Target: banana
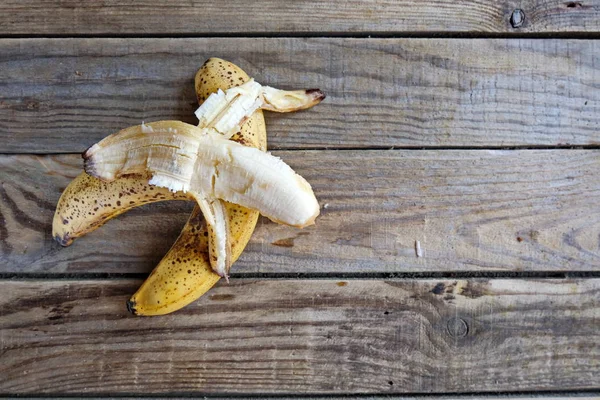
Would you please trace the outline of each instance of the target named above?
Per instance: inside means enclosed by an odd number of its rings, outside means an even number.
[[[191,162],[194,157],[206,161],[205,153],[201,158],[189,150],[199,144],[198,137],[206,144],[208,135],[212,138],[213,160],[229,161],[229,147],[234,144],[236,159],[245,154],[237,144],[224,140],[229,137],[235,141],[265,150],[266,136],[261,109],[284,112],[311,107],[325,98],[319,90],[285,91],[261,86],[252,80],[238,67],[223,60],[209,59],[196,75],[196,91],[200,102],[206,99],[197,112],[202,129],[176,122],[160,122],[134,127],[133,142],[125,142],[125,148],[133,143],[133,148],[127,150],[127,156],[119,175],[126,174],[111,182],[103,182],[84,174],[75,179],[61,196],[53,224],[54,236],[62,245],[68,245],[76,238],[96,228],[111,218],[137,205],[153,201],[194,199],[199,203],[177,241],[128,304],[131,311],[141,315],[157,315],[175,311],[199,297],[218,281],[219,276],[212,272],[211,267],[226,278],[230,266],[239,256],[250,238],[258,217],[258,212],[220,200],[218,196],[200,196],[199,187],[191,189],[194,166]],[[224,182],[253,165],[242,157],[234,168],[224,168],[230,178],[219,180],[219,194],[221,198],[239,201]],[[295,175],[287,165],[271,156],[267,156],[267,165],[282,167],[303,191],[311,186]],[[134,162],[144,158],[151,163],[160,162],[163,174],[148,174],[147,169]],[[95,169],[104,162],[93,159],[93,145],[88,152],[86,166],[91,174],[96,174]],[[311,222],[315,217],[291,221],[275,213],[271,218],[279,221],[301,226]],[[262,185],[279,184],[276,177],[262,179]],[[267,197],[256,194],[247,198],[259,202]],[[160,139],[158,143],[149,142],[144,136]],[[272,204],[260,204],[267,213]],[[205,224],[200,216],[200,208],[209,224]],[[211,134],[199,134],[203,128]],[[114,174],[103,179],[116,179]],[[253,151],[245,155],[255,158]],[[204,189],[211,185],[204,180]],[[312,214],[318,215],[318,205]],[[204,145],[203,149],[212,148]]]
[[[162,121],[130,127],[108,137],[91,147],[83,154],[85,172],[104,181],[112,181],[124,175],[151,173],[149,184],[187,193],[196,201],[203,213],[209,229],[209,259],[213,268],[219,275],[227,277],[231,265],[227,223],[220,200],[224,200],[257,210],[274,221],[298,227],[303,227],[313,223],[320,209],[309,184],[278,158],[229,140],[240,128],[240,124],[265,103],[265,93],[271,93],[268,103],[270,107],[278,108],[278,104],[288,107],[291,99],[298,100],[296,93],[290,95],[285,91],[264,87],[251,79],[242,85],[211,94],[196,113],[200,122],[198,127],[177,121]],[[316,100],[311,92],[305,96],[305,102],[309,104]]]
[[[319,212],[319,205],[309,184],[280,159],[257,149],[244,146],[229,140],[217,133],[178,121],[162,121],[149,124],[152,134],[146,134],[143,126],[134,126],[109,136],[91,147],[84,154],[84,170],[90,175],[105,181],[112,181],[122,176],[145,173],[151,173],[150,184],[170,189],[174,192],[183,191],[197,201],[209,225],[218,225],[219,215],[211,210],[210,204],[216,199],[224,200],[255,209],[273,221],[301,228],[313,224]]]
[[[129,311],[137,315],[145,316],[164,315],[178,310],[199,298],[217,283],[220,277],[212,268],[208,253],[209,233],[200,209],[196,206],[178,238],[170,249],[137,291],[127,303]],[[199,69],[195,77],[195,88],[199,103],[202,104],[213,93],[247,82],[249,78],[246,73],[237,66],[224,60],[212,57]],[[230,234],[231,262],[235,262],[241,254],[249,241],[257,223],[259,215],[258,211],[245,208],[235,204],[223,202],[229,223]],[[241,128],[230,140],[265,151],[267,138],[263,114],[261,110],[256,110]]]

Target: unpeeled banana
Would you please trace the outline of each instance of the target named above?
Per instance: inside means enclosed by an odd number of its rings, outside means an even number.
[[[256,149],[243,146],[228,139],[263,150],[266,146],[266,134],[261,109],[285,112],[311,107],[323,99],[324,95],[319,90],[284,91],[262,86],[252,80],[237,66],[220,59],[209,59],[197,73],[195,82],[198,99],[202,104],[196,113],[200,122],[198,127],[175,121],[156,122],[126,129],[91,147],[84,155],[86,172],[105,181],[82,174],[71,183],[59,201],[53,225],[54,236],[62,245],[68,245],[76,238],[94,229],[113,217],[135,206],[153,201],[195,199],[198,204],[176,242],[128,304],[131,311],[140,315],[158,315],[175,311],[198,298],[217,282],[220,276],[227,277],[230,266],[239,256],[250,238],[258,217],[257,208],[274,220],[297,226],[304,226],[313,222],[320,211],[309,184],[280,160]],[[252,207],[248,209],[223,200],[229,200]],[[206,219],[201,218],[200,209]]]

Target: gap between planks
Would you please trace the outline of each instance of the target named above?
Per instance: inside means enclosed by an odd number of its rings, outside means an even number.
[[[230,33],[209,33],[205,34],[191,33],[157,34],[111,34],[107,33],[91,34],[0,34],[0,39],[14,40],[25,39],[196,39],[224,38],[231,39],[300,39],[304,38],[321,39],[336,38],[359,39],[530,39],[595,40],[600,39],[600,32],[525,32],[521,31],[509,32],[453,32],[430,31],[426,32],[390,32],[386,33],[374,32],[359,32],[355,33],[345,32],[274,32],[254,33],[250,32]]]
[[[320,147],[293,147],[289,148],[283,147],[278,147],[275,151],[280,151],[293,152],[298,151],[302,152],[309,151],[371,151],[375,150],[398,151],[454,151],[458,150],[471,151],[482,151],[497,150],[501,151],[540,150],[600,150],[600,145],[592,144],[587,145],[537,145],[509,146],[493,146],[489,145],[477,146],[380,146],[336,147],[332,146]],[[7,152],[0,152],[0,156],[17,156],[21,155],[28,156],[58,156],[81,155],[77,152],[50,152],[44,153],[21,151],[17,153]]]
[[[175,393],[169,396],[161,395],[141,395],[137,393],[121,393],[113,395],[71,395],[44,396],[38,395],[19,395],[18,398],[31,399],[62,399],[83,398],[88,400],[115,399],[141,398],[148,399],[201,398],[209,400],[329,400],[367,399],[372,400],[477,400],[538,400],[542,399],[551,400],[597,400],[600,396],[600,391],[592,390],[582,390],[578,391],[539,391],[505,392],[452,393],[442,394],[409,394],[395,395],[391,394],[379,395],[356,393],[348,393],[332,395],[304,395],[300,394],[276,395],[269,393],[244,395],[208,394],[201,395],[197,394]]]
[[[284,280],[294,279],[309,280],[370,280],[393,279],[428,280],[433,279],[502,279],[506,280],[535,279],[589,279],[600,278],[600,271],[571,271],[567,272],[545,271],[500,272],[486,271],[457,272],[447,271],[435,271],[431,272],[391,272],[321,273],[282,273],[276,272],[254,273],[233,273],[229,275],[232,280],[245,279]],[[143,279],[148,277],[149,273],[38,273],[34,272],[28,273],[9,272],[0,274],[0,280],[22,281],[39,280],[84,281],[95,280],[120,280]]]

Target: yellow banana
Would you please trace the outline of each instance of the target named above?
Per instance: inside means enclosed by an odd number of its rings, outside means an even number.
[[[213,269],[226,277],[230,264],[238,258],[250,238],[258,217],[258,212],[217,199],[202,201],[193,192],[171,191],[161,187],[160,178],[149,182],[149,172],[143,168],[129,168],[127,172],[139,175],[127,175],[111,182],[103,182],[84,174],[75,179],[64,192],[58,204],[53,226],[54,236],[62,245],[68,245],[76,238],[98,227],[111,218],[137,205],[155,201],[196,198],[209,221],[208,228],[202,220],[199,207],[195,209],[175,244],[127,305],[131,311],[141,315],[157,315],[175,311],[199,297],[219,280]],[[196,92],[200,103],[209,98],[197,112],[201,126],[222,135],[235,141],[264,150],[266,146],[266,133],[261,109],[284,112],[307,108],[321,101],[324,97],[319,90],[295,91],[281,91],[256,84],[237,66],[220,59],[209,59],[196,75]],[[177,139],[180,151],[187,148],[180,140],[195,140],[193,131],[198,129],[177,122],[143,124],[138,130],[138,139],[142,140],[145,133],[151,133],[154,139],[161,130],[170,135],[163,135],[166,141]],[[186,163],[186,156],[168,170],[169,178],[179,176]],[[164,153],[164,148],[156,148],[149,161],[160,160],[162,151],[167,161],[173,154]],[[127,153],[126,159],[137,159],[132,153]],[[86,166],[94,174],[93,161]],[[242,87],[222,92],[234,86]],[[211,256],[206,255],[207,247]]]
[[[208,256],[208,231],[199,207],[196,206],[178,238],[169,251],[138,290],[127,303],[128,309],[134,314],[148,316],[166,314],[175,311],[196,300],[218,282],[220,276],[213,271]],[[234,64],[212,57],[200,68],[195,77],[195,87],[198,101],[201,105],[211,94],[246,82],[249,78],[246,73]],[[225,213],[229,220],[231,255],[231,262],[235,262],[246,246],[254,230],[259,216],[259,212],[234,204],[225,202]],[[266,128],[262,111],[257,109],[236,134],[230,139],[245,145],[266,151]]]

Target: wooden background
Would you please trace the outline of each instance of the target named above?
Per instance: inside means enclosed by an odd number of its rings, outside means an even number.
[[[346,1],[157,1],[0,1],[0,396],[137,396],[274,397],[399,396],[453,399],[471,396],[566,397],[600,395],[600,0]],[[261,219],[249,247],[234,266],[231,284],[221,283],[201,299],[177,313],[163,317],[137,318],[129,315],[123,304],[172,244],[192,208],[190,203],[176,202],[148,205],[127,213],[66,249],[51,241],[51,219],[61,191],[81,170],[80,151],[121,127],[162,119],[194,120],[193,74],[207,58],[215,56],[234,61],[260,82],[282,88],[320,87],[329,95],[324,104],[297,114],[267,115],[270,148],[310,181],[323,208],[316,225],[301,231]],[[415,242],[420,241],[423,257],[416,257]]]

